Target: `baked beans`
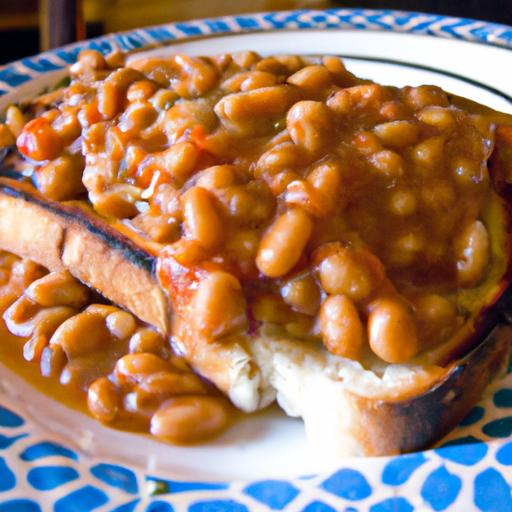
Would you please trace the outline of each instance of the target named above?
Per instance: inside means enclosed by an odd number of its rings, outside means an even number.
[[[387,362],[407,362],[419,351],[446,338],[462,322],[456,299],[459,289],[477,287],[484,281],[492,264],[492,242],[483,216],[492,181],[487,163],[494,144],[494,128],[486,116],[458,108],[444,91],[435,86],[393,88],[361,80],[350,73],[338,57],[275,56],[261,57],[253,51],[207,58],[176,54],[168,57],[133,59],[127,66],[121,53],[106,57],[87,49],[71,68],[71,85],[57,93],[43,96],[25,111],[11,105],[0,128],[0,148],[16,142],[25,165],[33,166],[33,181],[44,196],[59,201],[86,197],[99,214],[122,220],[140,235],[162,245],[160,281],[169,289],[178,323],[190,326],[201,340],[220,341],[247,329],[253,318],[264,331],[267,323],[279,327],[286,336],[320,338],[328,350],[344,357],[366,357],[365,345]],[[166,359],[166,345],[152,330],[142,329],[127,312],[113,312],[107,317],[81,311],[66,323],[93,322],[90,345],[99,351],[105,334],[129,345],[128,361]],[[73,356],[88,346],[60,326],[50,344]],[[172,416],[162,413],[155,422],[157,431]],[[28,292],[25,300],[45,302],[34,290]],[[45,307],[65,299],[48,297]],[[84,158],[75,150],[81,140]],[[68,307],[83,307],[69,299]]]

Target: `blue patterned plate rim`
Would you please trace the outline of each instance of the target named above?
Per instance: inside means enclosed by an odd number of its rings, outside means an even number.
[[[94,48],[106,54],[116,47],[126,51],[139,49],[143,47],[208,36],[267,31],[317,29],[347,29],[415,34],[456,39],[512,49],[512,27],[506,25],[465,18],[423,13],[392,10],[354,9],[329,9],[325,10],[299,10],[240,15],[171,23],[107,35],[52,50],[0,67],[0,96],[42,74],[64,68],[75,60],[78,52],[84,48]]]
[[[40,512],[47,509],[58,512],[98,510],[116,512],[171,512],[175,510],[194,512],[245,512],[251,510],[301,510],[305,512],[332,512],[336,510],[357,510],[361,507],[372,512],[461,509],[492,510],[512,510],[511,481],[512,469],[512,372],[511,366],[503,388],[493,393],[493,405],[509,415],[486,423],[484,408],[475,406],[461,425],[480,425],[480,434],[455,438],[439,448],[418,453],[373,459],[371,472],[363,459],[351,460],[334,472],[301,478],[215,483],[170,480],[109,461],[88,460],[68,447],[31,433],[29,420],[22,417],[8,404],[0,405],[0,512]],[[53,50],[0,67],[0,96],[46,73],[62,69],[73,62],[81,48],[91,48],[107,53],[116,48],[128,51],[150,46],[218,35],[285,30],[330,29],[351,29],[427,35],[461,40],[512,49],[512,27],[470,19],[404,11],[359,9],[330,9],[289,11],[230,16],[161,25],[104,36]]]

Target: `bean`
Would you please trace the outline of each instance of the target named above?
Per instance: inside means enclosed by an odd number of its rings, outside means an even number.
[[[228,422],[226,407],[220,399],[209,396],[185,396],[172,399],[164,403],[160,409],[152,416],[150,430],[152,434],[161,439],[175,443],[188,443],[200,440],[218,433],[226,427]]]
[[[223,227],[221,221],[214,204],[214,197],[206,189],[196,186],[188,190],[182,197],[184,221],[184,229],[187,236],[196,241],[203,247],[207,249],[212,249],[219,245],[223,239]]]
[[[199,333],[211,340],[220,338],[244,328],[247,322],[245,298],[239,281],[231,274],[221,271],[216,271],[210,273],[202,279],[194,296],[190,307],[191,317],[193,324]]]
[[[39,191],[48,198],[57,201],[64,201],[74,199],[86,190],[82,182],[82,173],[84,169],[84,161],[82,155],[69,155],[65,154],[49,162],[37,169],[34,176],[34,180]]]
[[[26,122],[25,117],[23,113],[19,107],[15,105],[11,105],[7,108],[5,121],[7,126],[15,137],[18,137],[21,133],[24,127]]]
[[[293,106],[289,111],[287,115],[287,128],[294,143],[303,148],[308,152],[315,153],[328,145],[332,135],[332,131],[331,120],[328,108],[323,103],[315,101],[300,101]]]
[[[127,91],[126,96],[129,102],[134,102],[148,100],[157,90],[157,86],[152,82],[148,80],[138,80],[133,83],[129,86]]]
[[[214,107],[215,112],[225,126],[229,129],[247,135],[267,132],[272,126],[275,119],[283,115],[293,103],[296,98],[295,92],[288,86],[278,85],[269,87],[264,87],[250,91],[233,94],[224,97]]]
[[[456,126],[456,121],[453,114],[449,109],[436,106],[429,106],[424,108],[417,113],[417,118],[423,123],[443,131],[452,131]]]
[[[43,350],[41,355],[40,364],[41,375],[44,377],[51,377],[55,378],[59,376],[67,362],[66,354],[60,345],[54,345],[52,346],[46,346]]]
[[[52,125],[57,134],[61,137],[65,146],[70,144],[80,136],[82,129],[81,125],[78,119],[78,107],[66,107],[62,106],[60,115],[53,121]]]
[[[102,82],[98,91],[98,112],[102,115],[104,119],[111,119],[121,112],[123,107],[123,94],[121,88],[113,82]]]
[[[220,188],[224,188],[233,185],[236,180],[236,167],[232,165],[216,165],[203,170],[198,176],[197,185],[206,189],[214,191]]]
[[[55,158],[63,151],[63,142],[61,138],[56,132],[50,123],[45,118],[37,118],[28,122],[24,127],[17,139],[17,147],[22,154],[34,160],[41,161]]]
[[[160,112],[169,110],[175,103],[180,97],[174,91],[166,89],[158,89],[155,93],[149,100],[155,109]]]
[[[354,147],[361,153],[365,155],[371,156],[385,149],[383,145],[381,141],[373,132],[365,130],[359,130],[354,136],[351,142]]]
[[[260,271],[268,277],[279,277],[284,275],[288,272],[297,264],[308,241],[312,232],[313,224],[309,216],[301,208],[294,208],[279,216],[268,229],[261,239],[256,260],[256,263]]]
[[[338,250],[321,261],[319,268],[319,275],[321,284],[324,290],[330,294],[341,294],[346,296],[353,301],[361,301],[368,297],[379,283],[383,276],[380,266],[377,262],[373,263],[374,256],[367,258],[351,249],[347,248],[339,248]]]
[[[400,188],[392,191],[389,198],[389,207],[390,211],[394,214],[402,217],[406,217],[411,215],[416,212],[417,206],[417,199],[415,193],[411,189],[405,188]]]
[[[398,267],[404,267],[412,264],[422,252],[427,244],[425,237],[421,232],[411,232],[398,236],[390,246],[390,250],[388,256],[387,261],[390,265]]]
[[[170,370],[170,364],[165,360],[152,353],[134,353],[125,355],[118,360],[115,366],[114,373],[117,379],[120,384],[140,382],[149,375],[159,372]]]
[[[304,180],[299,180],[295,179],[286,185],[285,197],[286,203],[292,207],[294,206],[299,207],[309,214],[314,217],[325,217],[329,211],[329,205],[327,201],[319,191],[314,188],[310,183]]]
[[[292,74],[296,72],[303,67],[305,63],[301,56],[293,55],[276,55],[274,58],[283,66],[284,66],[286,70],[285,74]]]
[[[345,205],[346,198],[342,190],[344,169],[342,164],[339,160],[331,159],[332,160],[322,161],[312,169],[306,180],[321,194],[323,205],[323,211],[325,215],[332,213],[334,209],[342,210]]]
[[[415,313],[420,325],[419,333],[422,340],[429,345],[436,344],[450,334],[457,325],[456,320],[457,313],[455,305],[449,299],[437,294],[428,294],[420,297],[414,301]]]
[[[309,275],[302,276],[288,280],[285,285],[281,287],[281,295],[284,301],[288,304],[295,310],[302,313],[310,315],[314,315],[317,311],[320,304],[320,291],[312,276],[308,274]]]
[[[457,156],[452,159],[450,165],[453,175],[458,183],[464,186],[476,186],[488,180],[488,172],[486,164],[478,160],[464,156]]]
[[[254,264],[254,262],[257,252],[260,236],[259,231],[251,229],[237,229],[229,237],[226,242],[225,248],[228,253],[233,255],[234,259],[246,266],[246,264],[252,268]]]
[[[30,338],[23,346],[23,357],[26,361],[33,362],[39,362],[41,357],[42,352],[48,343],[48,339],[45,335],[37,334]]]
[[[252,66],[262,59],[256,52],[252,51],[244,50],[246,51],[242,51],[236,52],[232,54],[233,62],[241,68],[248,68]]]
[[[22,295],[9,306],[3,313],[2,317],[8,330],[16,336],[23,337],[27,337],[32,336],[35,326],[32,320],[40,309],[40,306],[26,296]]]
[[[92,354],[100,350],[104,349],[110,338],[110,333],[106,327],[104,317],[86,310],[68,319],[59,326],[49,341],[51,345],[57,344],[61,346],[69,359]]]
[[[140,328],[131,337],[129,343],[129,349],[130,353],[140,353],[145,352],[157,355],[162,355],[164,348],[164,339],[157,332],[149,328]]]
[[[89,194],[89,198],[93,204],[96,211],[102,215],[120,219],[132,218],[139,213],[135,203],[141,199],[141,189],[132,185],[120,184],[112,185],[107,191],[96,194]]]
[[[106,68],[107,66],[105,59],[101,53],[95,50],[85,49],[87,50],[81,50],[77,58],[77,62],[71,66],[70,70],[72,74],[76,74],[80,75],[93,70],[101,70]]]
[[[112,72],[105,80],[101,82],[97,92],[98,102],[98,110],[104,119],[112,119],[122,111],[125,102],[126,92],[129,86],[134,82],[145,77],[141,73],[131,68],[125,67]]]
[[[285,324],[292,321],[293,317],[293,313],[288,305],[284,302],[282,298],[276,295],[262,294],[255,298],[252,302],[251,307],[251,311],[253,318],[259,322],[268,323]]]
[[[417,338],[415,322],[410,309],[403,303],[393,299],[382,298],[375,301],[370,305],[370,313],[368,319],[368,337],[371,349],[376,355],[385,361],[391,363],[403,363],[408,361],[418,353],[420,347]]]
[[[285,192],[288,187],[294,182],[300,180],[300,175],[294,171],[286,170],[273,176],[265,179],[269,188],[274,196],[278,196]]]
[[[139,384],[135,392],[137,405],[144,408],[153,408],[158,406],[162,402],[172,397],[187,395],[198,395],[205,394],[206,390],[200,379],[196,375],[189,373],[159,372],[148,376]]]
[[[136,322],[134,316],[127,312],[119,310],[108,315],[106,319],[106,325],[111,334],[116,338],[124,340],[129,338],[134,332],[136,328]]]
[[[374,131],[384,144],[396,148],[403,148],[415,143],[419,135],[419,127],[415,124],[409,121],[390,121],[390,122],[379,124],[374,127]]]
[[[464,228],[458,237],[455,242],[455,246],[456,266],[458,279],[461,286],[468,288],[476,286],[482,279],[487,269],[489,258],[489,252],[490,246],[488,233],[484,224],[480,220],[475,220]]]
[[[87,396],[87,402],[89,410],[94,417],[101,422],[108,423],[113,421],[119,413],[120,405],[120,401],[119,394],[115,385],[106,378],[103,377],[96,380],[89,386]]]
[[[301,148],[291,142],[283,142],[274,146],[261,155],[257,162],[256,177],[267,174],[274,175],[284,170],[297,166],[302,161],[302,152]]]
[[[311,65],[302,68],[287,78],[287,82],[304,90],[308,94],[315,96],[317,96],[326,88],[332,84],[331,76],[327,68],[321,65]]]
[[[174,179],[180,184],[184,182],[193,174],[195,170],[199,152],[196,146],[189,142],[179,142],[169,147],[162,155],[163,167],[165,171],[169,172]]]
[[[354,85],[357,81],[356,77],[346,69],[344,64],[342,60],[338,57],[334,56],[326,56],[322,58],[323,64],[334,78],[337,85],[344,87],[348,87]]]
[[[381,150],[371,155],[369,160],[374,169],[375,169],[384,176],[390,178],[399,178],[405,174],[406,166],[405,162],[399,154],[390,150]]]
[[[158,115],[157,112],[149,102],[145,101],[133,101],[122,114],[117,127],[127,136],[133,137],[137,135],[142,131],[152,125],[156,120]]]
[[[253,71],[244,75],[242,82],[240,84],[240,91],[249,91],[257,89],[264,87],[269,87],[275,85],[277,82],[277,77],[271,73],[266,72],[262,71]]]
[[[428,85],[423,85],[416,87],[405,87],[402,91],[405,103],[415,110],[419,110],[427,106],[435,105],[440,106],[448,106],[449,102],[446,94],[440,87]]]
[[[418,167],[420,171],[430,173],[440,168],[443,157],[444,150],[445,138],[441,136],[436,136],[427,139],[414,146],[411,152],[411,157],[413,161]]]
[[[25,295],[37,303],[44,307],[61,306],[71,306],[77,308],[82,307],[87,301],[89,294],[88,288],[81,283],[70,274],[66,269],[60,272],[54,272],[33,282],[25,291]]]
[[[347,115],[357,110],[366,108],[381,101],[384,96],[384,91],[383,87],[376,84],[362,84],[345,88],[337,92],[327,100],[327,106],[339,115]]]
[[[196,241],[182,238],[170,246],[169,251],[172,256],[177,262],[186,267],[192,267],[208,257],[209,252]]]
[[[118,307],[112,305],[102,304],[90,304],[86,309],[87,312],[93,315],[96,315],[106,320],[108,316],[119,311]]]
[[[254,180],[245,185],[227,187],[225,190],[218,194],[219,199],[231,221],[235,221],[237,225],[259,225],[268,219],[273,215],[275,207],[275,199],[271,191],[265,182]]]
[[[173,89],[182,97],[187,98],[201,96],[206,93],[216,85],[218,78],[217,72],[214,66],[206,59],[179,54],[174,56],[174,60],[180,69],[179,78],[173,82]]]
[[[335,295],[326,299],[322,304],[320,311],[320,326],[323,342],[328,351],[335,355],[352,359],[357,359],[364,342],[364,335],[363,326],[356,308],[350,299],[343,295]]]
[[[288,70],[285,64],[283,64],[277,57],[273,56],[271,57],[267,57],[263,58],[254,66],[256,70],[261,71],[267,72],[271,73],[275,75],[284,75],[288,74]]]
[[[455,191],[452,185],[446,180],[440,180],[434,181],[432,180],[424,185],[421,190],[421,198],[424,205],[428,208],[435,212],[447,211],[454,203],[456,199]]]
[[[3,149],[15,144],[16,140],[13,134],[9,128],[6,124],[0,124],[0,150],[4,150]]]

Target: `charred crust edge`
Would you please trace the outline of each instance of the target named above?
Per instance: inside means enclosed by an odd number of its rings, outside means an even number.
[[[0,193],[16,198],[20,198],[28,202],[36,205],[69,222],[81,225],[89,232],[103,241],[114,250],[118,251],[129,261],[144,270],[155,275],[156,267],[156,259],[138,246],[127,237],[107,224],[87,215],[80,207],[58,203],[44,198],[40,198],[33,192],[28,190],[24,190],[20,187],[0,182]]]

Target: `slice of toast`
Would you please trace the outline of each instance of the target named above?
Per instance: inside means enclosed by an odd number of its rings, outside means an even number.
[[[316,344],[271,336],[261,332],[221,342],[203,343],[196,338],[192,344],[185,339],[173,339],[174,344],[185,356],[197,372],[211,381],[241,409],[249,412],[267,406],[275,397],[288,415],[303,417],[308,436],[314,447],[331,456],[348,455],[380,455],[415,450],[432,444],[460,421],[508,359],[510,348],[510,327],[494,327],[499,310],[498,299],[503,300],[503,286],[498,284],[490,292],[493,313],[476,318],[460,342],[446,350],[434,351],[429,360],[418,359],[410,364],[365,368],[359,363],[331,355]],[[171,334],[174,317],[166,292],[158,281],[155,248],[103,219],[79,203],[58,203],[44,198],[32,186],[0,177],[0,248],[31,259],[53,271],[65,268],[83,282],[167,335]]]

